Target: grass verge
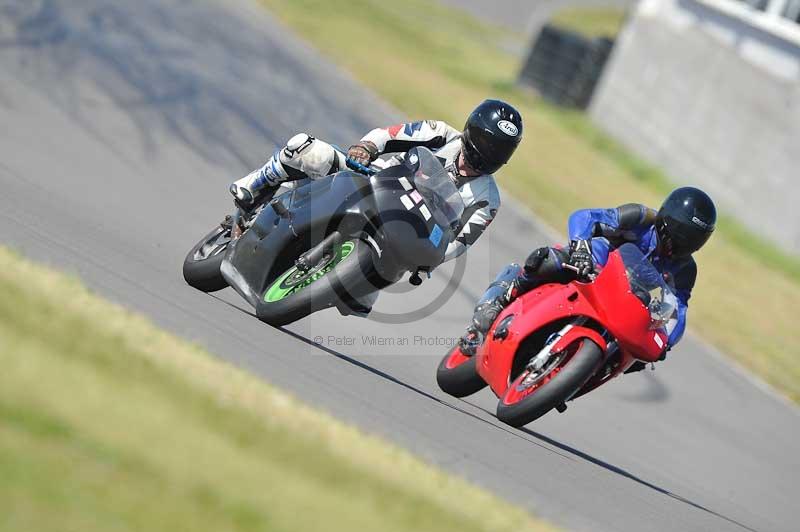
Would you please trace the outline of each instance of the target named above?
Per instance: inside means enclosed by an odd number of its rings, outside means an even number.
[[[409,454],[309,408],[243,372],[215,360],[203,351],[153,327],[149,322],[90,294],[79,282],[36,265],[0,248],[0,440],[0,531],[175,531],[418,530],[445,531],[512,530],[552,530],[523,512],[470,485],[421,463]]]
[[[589,7],[587,8],[569,8],[558,11],[551,19],[550,23],[556,26],[576,32],[589,38],[600,37],[607,37],[614,38],[622,28],[626,15],[625,9],[606,7]]]
[[[502,49],[497,37],[507,32],[481,24],[466,13],[423,0],[410,0],[400,3],[366,0],[261,0],[288,25],[411,118],[440,118],[458,127],[476,103],[489,96],[511,99],[525,116],[525,141],[512,162],[498,174],[504,188],[529,205],[539,216],[554,227],[565,227],[566,216],[576,208],[611,206],[633,201],[658,206],[670,186],[667,177],[623,149],[591,124],[584,115],[546,105],[532,93],[515,87],[519,60]],[[778,250],[724,215],[710,244],[698,255],[699,277],[689,313],[691,326],[756,374],[761,376],[796,401],[800,401],[800,349],[793,339],[794,317],[790,309],[800,308],[800,260]]]

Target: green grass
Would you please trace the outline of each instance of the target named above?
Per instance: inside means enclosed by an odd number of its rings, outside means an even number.
[[[635,156],[616,141],[596,127],[583,112],[558,108],[544,103],[541,108],[546,112],[552,113],[553,117],[574,133],[582,138],[595,149],[603,153],[631,175],[634,179],[665,196],[674,188],[668,177],[656,167]],[[800,258],[785,252],[764,238],[758,236],[735,219],[722,213],[718,225],[726,236],[745,253],[759,258],[766,267],[777,270],[794,281],[800,282]]]
[[[552,530],[519,510],[470,485],[419,462],[409,454],[323,415],[170,335],[159,331],[146,321],[90,294],[80,283],[30,263],[0,247],[0,473],[0,532],[226,531],[349,531],[358,530],[405,531]]]
[[[439,118],[458,127],[476,103],[487,97],[502,97],[515,103],[525,117],[524,140],[513,161],[497,176],[506,191],[527,203],[545,222],[562,229],[570,212],[579,208],[617,205],[632,201],[659,206],[672,180],[624,150],[590,123],[584,115],[544,104],[532,92],[515,87],[519,60],[503,50],[497,38],[501,31],[480,24],[466,13],[423,0],[410,0],[400,3],[366,0],[261,0],[286,23],[410,118]],[[793,341],[794,317],[790,309],[800,309],[800,262],[742,227],[728,216],[723,216],[715,236],[697,257],[700,271],[689,313],[690,326],[796,401],[800,400],[800,347]]]
[[[576,32],[590,38],[597,37],[608,37],[613,38],[620,32],[626,17],[626,12],[622,9],[607,7],[598,7],[594,8],[570,8],[559,11],[552,17],[550,23],[556,26]]]

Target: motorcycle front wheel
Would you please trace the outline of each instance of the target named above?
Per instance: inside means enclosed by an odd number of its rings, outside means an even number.
[[[372,248],[362,240],[354,238],[336,244],[333,249],[323,255],[318,263],[305,270],[300,270],[293,262],[298,257],[292,257],[291,265],[271,281],[258,303],[256,310],[259,319],[274,326],[286,325],[309,315],[314,312],[339,304],[354,297],[358,297],[382,287],[374,282],[375,277]]]
[[[515,427],[521,427],[539,418],[574,395],[595,373],[603,361],[603,352],[599,346],[587,338],[580,338],[559,353],[539,372],[534,374],[527,369],[514,379],[498,403],[496,413],[498,420]]]

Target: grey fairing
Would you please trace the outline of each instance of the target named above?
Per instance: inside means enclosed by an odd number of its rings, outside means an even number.
[[[374,249],[374,259],[364,274],[363,282],[343,288],[352,296],[395,282],[406,272],[421,268],[430,272],[443,261],[448,243],[456,236],[437,210],[432,208],[433,216],[424,219],[418,209],[404,206],[402,199],[406,193],[398,178],[414,176],[419,164],[405,163],[388,168],[369,178],[354,172],[344,171],[322,179],[311,181],[274,200],[282,203],[289,215],[281,217],[270,205],[264,208],[250,228],[229,247],[221,267],[221,273],[229,284],[256,308],[269,284],[281,273],[290,268],[301,253],[317,244],[334,231],[338,231],[345,238],[361,238]],[[408,153],[416,154],[416,160],[440,165],[429,151],[419,148]],[[435,226],[441,236],[437,240],[431,237]]]
[[[381,259],[377,265],[382,278],[396,280],[405,272],[421,268],[432,270],[442,262],[447,245],[452,240],[452,232],[436,246],[429,239],[430,227],[436,220],[425,221],[417,214],[406,209],[399,198],[406,192],[398,181],[398,177],[409,174],[409,170],[403,166],[398,166],[383,171],[372,178],[372,187],[379,214],[375,222],[378,229],[377,238],[382,250]],[[443,231],[450,231],[445,226]]]
[[[377,212],[368,179],[354,172],[344,171],[322,179],[310,181],[297,189],[282,195],[274,201],[281,201],[288,211],[289,217],[281,217],[269,205],[262,210],[253,224],[228,250],[221,269],[223,275],[232,287],[255,307],[268,285],[276,276],[292,265],[286,261],[295,259],[298,255],[288,256],[283,251],[298,243],[300,237],[305,238],[309,248],[319,242],[334,229],[345,235],[356,235],[363,231],[370,231],[369,220]]]

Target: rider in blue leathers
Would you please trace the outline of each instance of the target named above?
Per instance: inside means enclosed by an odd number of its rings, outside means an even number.
[[[625,243],[634,243],[663,275],[667,283],[673,288],[679,302],[676,314],[667,326],[668,336],[667,350],[678,343],[684,333],[688,303],[697,275],[696,264],[691,254],[701,248],[713,231],[716,218],[716,209],[710,197],[700,190],[692,187],[683,187],[671,192],[658,212],[640,204],[626,204],[616,208],[578,210],[571,215],[568,224],[570,248],[545,247],[535,250],[521,267],[515,264],[506,267],[490,286],[475,308],[473,322],[462,342],[462,349],[467,355],[483,337],[503,308],[520,295],[542,284],[553,282],[568,282],[577,279],[586,280],[596,265],[605,265],[610,252]],[[641,370],[645,364],[637,364],[631,370]]]

